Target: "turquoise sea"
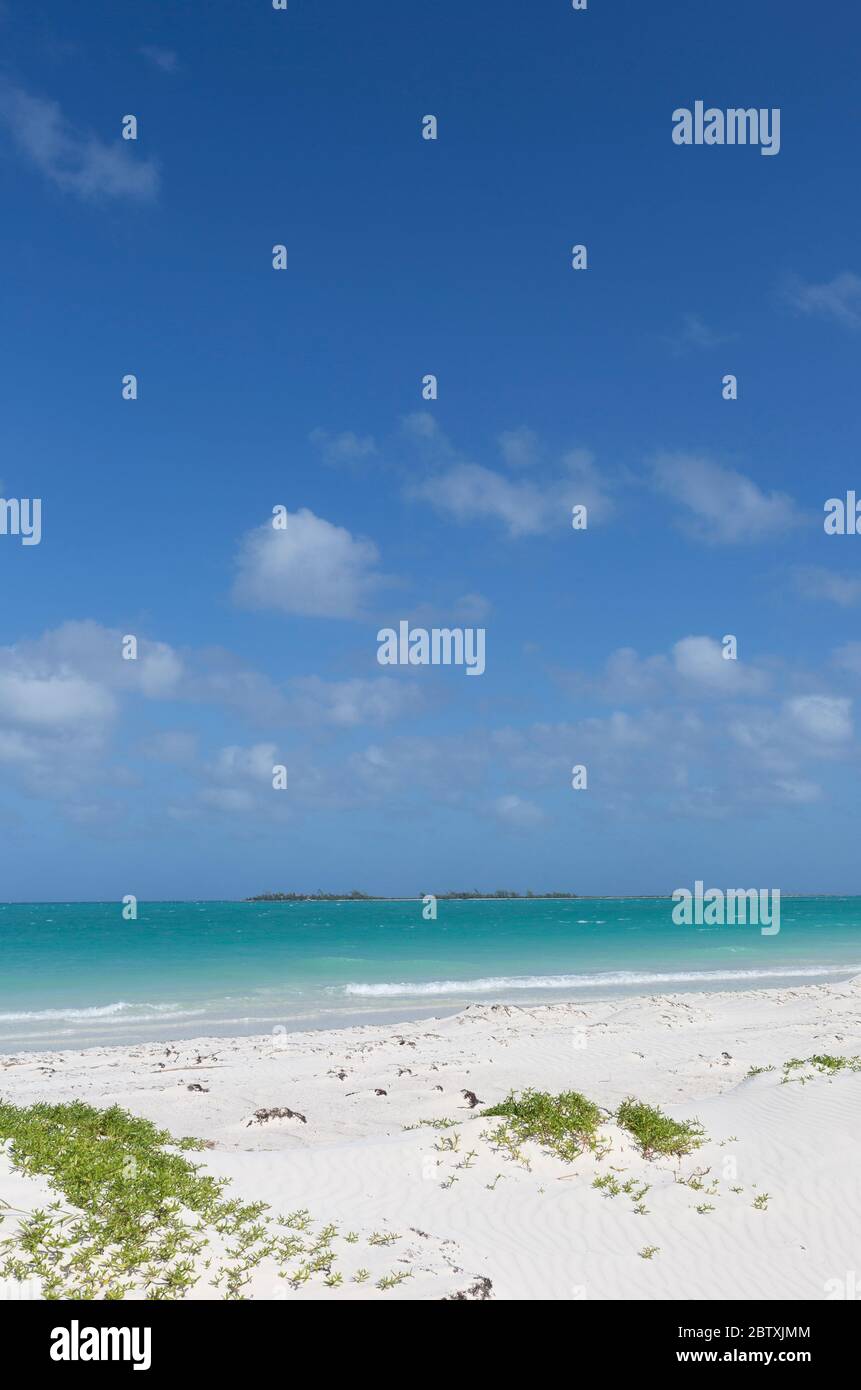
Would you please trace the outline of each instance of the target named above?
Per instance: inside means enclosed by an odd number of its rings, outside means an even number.
[[[783,898],[779,934],[765,937],[754,926],[674,926],[669,898],[439,901],[437,921],[424,921],[420,900],[308,903],[168,902],[139,904],[137,921],[123,921],[120,904],[0,904],[0,1051],[287,1030],[455,1012],[472,1001],[528,1003],[674,991],[771,987],[843,980],[861,971],[861,898],[855,897]]]

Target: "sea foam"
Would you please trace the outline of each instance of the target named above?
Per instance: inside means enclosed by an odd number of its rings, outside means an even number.
[[[847,965],[839,967],[799,968],[786,967],[766,969],[665,972],[616,971],[585,975],[542,975],[485,977],[467,980],[443,980],[424,982],[349,983],[342,988],[345,995],[367,997],[409,997],[500,993],[510,990],[555,990],[723,981],[781,978],[818,978],[848,975],[861,968],[857,965]]]

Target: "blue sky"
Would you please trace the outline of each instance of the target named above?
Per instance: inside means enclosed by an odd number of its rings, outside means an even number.
[[[268,2],[23,7],[0,6],[0,173],[4,183],[0,495],[43,499],[40,545],[0,534],[0,823],[4,898],[221,897],[277,888],[405,892],[466,886],[648,893],[694,882],[857,892],[857,704],[861,683],[861,538],[823,534],[823,503],[858,486],[860,297],[855,53],[861,22],[852,7],[722,6],[595,0],[581,13],[559,0],[532,5],[291,0],[286,14]],[[376,630],[399,622],[486,628],[487,671],[379,666]],[[781,108],[781,150],[674,145],[671,112],[701,99],[716,107]],[[589,502],[589,530],[571,531],[570,506]],[[288,508],[288,530],[276,536],[267,520],[276,504]],[[572,764],[588,766],[588,792],[570,789]],[[588,271],[570,269],[572,244],[588,245]],[[138,636],[139,661],[122,662],[120,639]],[[423,374],[439,376],[439,399],[422,401]],[[722,660],[720,639],[737,636],[739,661]],[[722,400],[723,374],[738,376],[738,400]],[[120,398],[125,373],[138,376],[138,400]],[[288,767],[287,790],[271,789],[272,764]],[[126,113],[139,121],[137,142],[119,138]],[[274,244],[288,246],[288,270],[272,270]],[[420,138],[427,113],[438,116],[439,139]]]

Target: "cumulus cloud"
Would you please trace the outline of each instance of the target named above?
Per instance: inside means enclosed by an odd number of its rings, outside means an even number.
[[[841,697],[820,695],[794,698],[774,704],[741,707],[735,716],[722,705],[719,714],[709,706],[650,707],[630,714],[616,711],[603,717],[509,731],[505,739],[493,735],[494,764],[506,768],[522,789],[567,787],[569,767],[576,762],[588,765],[590,805],[598,811],[635,817],[657,814],[713,819],[726,818],[750,807],[792,805],[817,801],[823,792],[817,777],[827,762],[839,765],[852,737],[851,706]]]
[[[53,674],[8,670],[0,671],[0,718],[16,724],[44,728],[67,729],[79,724],[111,719],[115,710],[115,703],[110,694],[97,684],[68,671]]]
[[[454,454],[451,445],[441,430],[434,416],[428,411],[409,412],[401,421],[401,427],[405,436],[417,441],[421,440],[433,442],[436,453]]]
[[[0,648],[0,760],[16,770],[29,793],[70,803],[95,776],[114,783],[126,776],[122,768],[110,767],[105,761],[124,695],[136,694],[149,699],[170,698],[179,688],[183,674],[182,662],[168,645],[140,638],[137,662],[122,659],[122,633],[89,621],[66,623],[36,639]]]
[[[39,638],[0,649],[0,759],[8,778],[27,794],[61,803],[65,816],[81,818],[85,813],[108,824],[117,813],[108,800],[92,797],[92,784],[108,788],[140,782],[148,773],[147,765],[162,764],[160,779],[173,770],[197,786],[185,804],[169,806],[169,815],[180,820],[194,820],[209,811],[277,821],[292,815],[293,799],[273,796],[272,767],[283,760],[275,741],[227,744],[208,759],[200,748],[212,720],[208,715],[197,732],[171,726],[153,734],[141,729],[141,700],[163,704],[175,719],[177,709],[217,707],[222,720],[237,716],[279,738],[283,730],[316,729],[331,738],[364,727],[384,726],[422,710],[426,692],[406,674],[327,680],[310,674],[278,683],[238,662],[227,653],[189,650],[180,655],[167,644],[139,637],[137,660],[123,660],[123,631],[85,621],[69,622]],[[304,805],[361,805],[361,791],[342,787],[343,766],[317,767],[301,742],[289,758],[290,773],[297,772]]]
[[[289,687],[296,721],[306,724],[328,724],[342,728],[389,723],[419,709],[423,703],[417,683],[389,677],[374,679],[354,679],[328,682],[316,676],[294,678]]]
[[[821,793],[820,785],[804,774],[805,764],[811,763],[819,770],[826,761],[839,761],[853,738],[851,699],[822,694],[791,697],[773,707],[748,712],[731,719],[727,727],[728,736],[743,752],[749,761],[748,778],[752,769],[756,771],[755,799],[764,800],[769,789],[774,793],[774,798],[791,804],[818,800]]]
[[[547,498],[531,483],[516,483],[481,465],[461,463],[441,474],[415,485],[411,492],[416,498],[428,501],[439,511],[450,515],[460,523],[491,519],[500,521],[514,537],[541,533],[546,529],[550,518]]]
[[[159,762],[180,765],[190,764],[196,757],[198,749],[198,736],[194,733],[183,730],[165,730],[146,739],[140,747],[145,756]]]
[[[266,675],[242,665],[229,653],[219,649],[195,654],[194,667],[181,689],[185,699],[217,705],[236,712],[254,726],[317,728],[388,724],[419,710],[424,702],[419,685],[401,673],[364,678],[356,677],[340,680],[327,680],[316,675],[299,676],[277,683]]]
[[[114,198],[147,201],[157,196],[159,175],[155,162],[136,156],[134,142],[125,141],[119,136],[109,143],[96,135],[79,132],[66,120],[57,102],[33,95],[17,85],[4,80],[0,82],[0,125],[6,128],[18,150],[55,186],[84,200],[97,200]]]
[[[375,742],[350,755],[347,766],[351,785],[360,798],[378,803],[392,800],[406,794],[454,807],[467,805],[475,809],[484,792],[488,763],[488,747],[484,736],[429,737],[414,735],[394,737],[385,744]]]
[[[595,676],[561,673],[560,682],[577,693],[589,693],[608,703],[639,704],[677,698],[754,697],[764,694],[770,686],[769,673],[755,663],[724,658],[722,643],[716,638],[706,635],[691,635],[678,640],[668,652],[641,657],[633,648],[620,648],[610,654],[603,670]]]
[[[83,723],[101,724],[113,717],[116,707],[115,693],[122,690],[134,691],[150,698],[161,698],[175,691],[183,671],[181,660],[167,644],[139,639],[138,660],[123,660],[122,650],[123,634],[90,621],[68,622],[34,640],[0,648],[0,717],[21,724],[60,729]]]
[[[536,433],[523,425],[517,429],[501,433],[498,438],[499,447],[504,461],[509,467],[517,469],[534,466],[540,457],[540,442]]]
[[[810,566],[796,569],[793,577],[798,592],[808,599],[821,599],[846,607],[853,606],[861,600],[861,576],[849,573],[831,571],[822,567]]]
[[[845,270],[828,281],[817,284],[796,278],[789,282],[784,292],[786,300],[799,312],[834,321],[850,329],[858,329],[861,325],[861,277]]]
[[[853,728],[851,713],[851,702],[850,698],[811,694],[792,698],[786,702],[786,710],[790,719],[798,728],[802,734],[815,741],[829,744],[844,743],[852,738]]]
[[[607,660],[604,670],[594,677],[579,673],[561,673],[560,678],[562,684],[577,694],[588,693],[613,703],[644,703],[662,696],[667,688],[670,665],[668,658],[662,654],[641,658],[634,648],[626,647],[615,650]]]
[[[759,695],[767,689],[768,681],[764,672],[737,659],[724,658],[722,644],[714,638],[707,636],[689,636],[676,643],[672,650],[673,666],[681,681],[704,695]]]
[[[429,413],[417,412],[403,423],[408,437],[421,444],[429,475],[408,485],[407,496],[430,503],[435,509],[462,524],[478,521],[498,521],[512,538],[537,535],[570,525],[572,507],[577,504],[587,505],[590,523],[606,519],[612,508],[606,484],[595,466],[593,457],[587,450],[577,449],[564,453],[549,478],[514,479],[487,466],[460,457]],[[536,457],[537,441],[530,431],[523,429],[501,436],[500,445],[508,466],[522,468]]]
[[[275,744],[266,742],[247,746],[231,745],[222,748],[209,768],[214,776],[231,780],[238,777],[257,783],[264,783],[271,786],[272,768],[277,761]]]
[[[237,603],[250,608],[274,609],[295,615],[334,618],[358,618],[386,579],[378,570],[379,552],[372,541],[355,537],[346,529],[317,516],[306,508],[288,515],[285,529],[276,529],[268,522],[246,534],[241,542],[233,594]]]
[[[178,821],[233,816],[242,834],[256,835],[261,826],[288,823],[301,809],[347,810],[382,806],[387,815],[426,818],[434,806],[523,832],[543,824],[554,830],[553,807],[567,815],[572,764],[585,762],[589,771],[588,817],[724,816],[759,806],[805,806],[823,796],[824,768],[843,776],[855,757],[852,701],[825,688],[821,675],[783,674],[779,687],[767,662],[724,660],[719,636],[689,635],[654,655],[623,648],[611,655],[602,673],[579,687],[612,702],[606,714],[516,727],[471,727],[455,732],[357,738],[354,731],[410,718],[425,707],[426,683],[409,672],[329,680],[311,674],[277,682],[228,658],[208,664],[208,652],[176,652],[167,644],[141,640],[138,663],[121,660],[122,631],[90,623],[68,623],[35,641],[0,649],[0,758],[7,780],[78,811],[83,821],[116,815],[101,793],[133,777],[171,785],[168,814]],[[237,713],[261,726],[247,743],[232,727],[206,714],[195,734],[179,726],[190,722],[175,704],[218,705],[222,721]],[[861,673],[861,643],[849,643],[834,654],[837,667],[854,675]],[[288,792],[280,795],[272,787],[272,767],[282,762],[288,767]],[[158,719],[163,731],[128,736],[132,719]],[[111,765],[121,730],[124,765]],[[142,701],[171,702],[172,709],[154,711]],[[296,732],[316,728],[313,740]]]
[[[126,635],[118,629],[110,629],[92,620],[68,621],[37,639],[0,652],[0,662],[16,659],[37,669],[62,669],[73,670],[112,689],[125,689],[152,698],[164,698],[175,692],[184,673],[182,660],[176,651],[166,643],[149,639],[142,635],[137,636],[137,659],[123,659],[123,640]]]
[[[695,539],[714,544],[735,544],[769,535],[778,535],[799,524],[801,519],[795,504],[788,495],[778,492],[765,493],[751,480],[741,473],[720,466],[703,457],[682,453],[665,453],[658,456],[653,465],[653,483],[657,490],[670,497],[687,513],[683,526]]]
[[[309,435],[310,441],[319,451],[325,463],[336,465],[354,465],[376,455],[378,451],[374,439],[370,436],[360,436],[352,431],[344,431],[333,436],[321,428],[316,428]]]
[[[204,769],[204,775],[210,783],[198,790],[197,799],[201,805],[228,814],[245,814],[256,811],[285,809],[273,788],[273,767],[284,763],[277,751],[276,743],[262,742],[250,746],[230,745],[222,747]]]

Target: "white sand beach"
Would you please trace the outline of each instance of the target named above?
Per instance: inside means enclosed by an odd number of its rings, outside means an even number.
[[[824,1299],[841,1297],[861,1265],[861,1191],[858,1178],[861,1072],[783,1067],[789,1059],[861,1053],[861,981],[860,976],[849,983],[728,993],[693,993],[542,1006],[477,1005],[447,1019],[302,1033],[3,1056],[0,1060],[0,1098],[19,1105],[77,1099],[102,1107],[117,1104],[178,1135],[198,1136],[211,1144],[199,1157],[207,1172],[232,1180],[231,1193],[287,1213],[306,1208],[313,1231],[333,1223],[339,1231],[332,1241],[343,1283],[326,1285],[318,1273],[296,1287],[265,1260],[253,1272],[245,1296],[289,1299]],[[611,1118],[600,1128],[609,1150],[566,1162],[530,1141],[514,1159],[492,1142],[499,1121],[481,1117],[481,1109],[525,1088],[580,1091],[610,1113],[627,1095],[662,1108],[676,1119],[699,1119],[707,1136],[701,1147],[683,1159],[645,1157]],[[0,1151],[0,1200],[10,1205],[0,1236],[54,1197],[44,1177],[16,1175]],[[255,1111],[288,1108],[293,1116],[255,1119]],[[191,1297],[219,1297],[202,1277]],[[483,1103],[471,1108],[464,1091]],[[437,1129],[429,1121],[457,1121]]]

